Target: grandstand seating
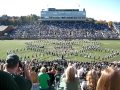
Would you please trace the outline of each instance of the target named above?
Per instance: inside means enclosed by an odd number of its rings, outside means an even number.
[[[84,38],[89,39],[116,39],[118,36],[118,34],[117,34],[110,29],[107,24],[99,24],[88,21],[89,22],[85,21],[71,22],[65,22],[55,21],[53,22],[48,21],[44,22],[35,22],[30,24],[22,25],[18,26],[15,31],[11,34],[10,33],[10,37],[11,37],[15,39],[43,39],[41,38],[47,39],[45,38],[51,39],[49,38],[54,39],[65,39],[69,38],[74,39],[86,39]]]
[[[116,31],[116,32],[120,34],[120,23],[113,23],[113,26]]]

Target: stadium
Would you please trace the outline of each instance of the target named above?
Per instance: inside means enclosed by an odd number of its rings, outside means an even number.
[[[0,37],[2,40],[9,39],[16,41],[23,40],[23,42],[19,48],[15,44],[14,48],[9,47],[4,50],[3,49],[4,55],[1,51],[1,59],[5,59],[6,55],[11,53],[15,53],[19,54],[22,60],[27,59],[25,58],[30,59],[34,57],[43,60],[55,60],[60,59],[63,55],[65,60],[66,59],[70,60],[74,59],[78,61],[96,61],[107,60],[114,61],[114,58],[119,58],[119,55],[113,57],[113,54],[119,53],[119,45],[116,47],[109,46],[109,47],[102,45],[104,41],[99,41],[102,40],[113,40],[111,41],[107,41],[107,42],[114,46],[116,45],[110,43],[112,43],[112,41],[116,43],[119,39],[120,35],[119,30],[120,32],[120,24],[114,22],[110,23],[106,22],[99,22],[91,18],[87,18],[86,16],[87,12],[86,13],[85,7],[83,10],[75,9],[64,9],[48,8],[47,10],[43,9],[40,13],[40,17],[39,17],[36,22],[35,20],[29,23],[29,22],[15,26],[16,27],[10,26],[0,26]],[[1,45],[7,43],[8,45],[11,41],[1,41]],[[108,50],[110,52],[100,52],[101,50],[104,51],[104,50]],[[30,53],[28,55],[27,51],[28,52]],[[20,52],[16,52],[16,50],[18,51]],[[23,51],[24,49],[24,53],[22,53]],[[72,44],[75,43],[77,44]],[[95,45],[98,44],[100,45]]]
[[[87,18],[87,11],[85,8],[81,10],[77,9],[65,9],[47,8],[46,10],[42,9],[39,16],[32,15],[27,17],[12,17],[6,16],[0,17],[0,70],[5,70],[5,63],[7,63],[6,66],[11,69],[11,65],[16,62],[11,62],[11,58],[14,60],[14,54],[19,56],[19,60],[24,64],[22,65],[28,65],[25,67],[30,69],[32,73],[30,77],[38,77],[34,75],[38,75],[39,80],[32,78],[32,89],[24,89],[26,90],[106,90],[104,89],[95,89],[99,87],[96,83],[98,79],[96,75],[100,77],[101,71],[108,67],[108,66],[117,68],[119,69],[120,67],[120,22],[110,22],[94,20],[93,18]],[[71,89],[68,87],[65,89],[64,80],[62,81],[59,79],[73,74],[72,78],[67,78],[68,82],[70,82]],[[45,77],[46,82],[44,82],[43,77],[41,78],[39,72],[45,73],[47,71],[48,76]],[[84,83],[84,81],[88,82],[90,78],[96,79],[95,83],[91,81],[92,85]],[[75,77],[76,73],[79,80],[79,89],[75,89],[78,83]],[[43,81],[43,87],[47,87],[42,89],[42,84],[38,89],[38,83]],[[17,72],[18,75],[24,75],[26,73]],[[83,89],[83,84],[87,85],[87,89]],[[109,69],[114,71],[112,73],[119,71],[116,69]],[[27,79],[30,79],[29,75],[26,75]],[[18,67],[23,69],[23,66]],[[6,59],[7,55],[8,56],[10,57]],[[47,82],[48,85],[44,86]],[[25,90],[21,88],[20,88],[20,90]],[[67,73],[63,72],[66,70]],[[91,76],[89,77],[88,72]],[[13,55],[12,57],[8,55]],[[29,85],[28,83],[24,85]],[[14,90],[19,90],[18,88]],[[86,79],[87,76],[89,79]],[[49,83],[46,81],[50,81]],[[73,86],[72,88],[71,83]]]
[[[6,36],[6,38],[8,37],[12,39],[97,39],[119,39],[120,35],[119,34],[120,28],[119,23],[114,23],[113,21],[112,25],[108,25],[110,24],[106,22],[101,22],[95,21],[95,20],[91,18],[87,18],[86,15],[86,11],[84,8],[81,12],[79,9],[62,9],[48,8],[48,10],[44,10],[44,8],[41,12],[41,15],[38,20],[39,21],[23,24],[25,25],[20,25],[15,28],[15,30],[9,33],[10,32],[5,32],[2,29],[3,26],[0,27],[1,29],[1,33],[4,32],[0,37],[2,37],[1,38]]]

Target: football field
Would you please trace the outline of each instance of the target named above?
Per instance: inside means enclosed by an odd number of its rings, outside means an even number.
[[[18,54],[21,60],[30,60],[33,58],[35,58],[39,60],[54,60],[63,58],[64,59],[68,60],[83,61],[104,61],[102,60],[109,61],[119,61],[120,59],[120,40],[85,40],[65,40],[47,39],[43,39],[39,40],[0,40],[0,59],[1,59],[5,60],[6,56],[11,53],[13,53]]]

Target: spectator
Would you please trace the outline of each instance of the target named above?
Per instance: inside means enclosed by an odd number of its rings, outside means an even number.
[[[74,68],[71,66],[69,66],[66,70],[66,74],[65,72],[66,76],[67,77],[63,78],[63,82],[65,83],[64,90],[78,90],[79,88],[79,79],[75,77],[75,73],[76,73]]]
[[[58,68],[55,75],[55,84],[58,89],[60,85],[61,75],[61,70],[62,69]]]
[[[90,70],[87,74],[87,76],[86,77],[88,90],[96,90],[97,80],[98,82],[98,76],[95,70]]]
[[[39,90],[39,82],[37,73],[35,71],[35,67],[33,65],[30,70],[30,71],[32,82],[33,86],[32,84],[32,90]]]
[[[88,73],[83,73],[82,76],[82,81],[81,86],[81,90],[88,90],[87,84],[86,75]]]
[[[45,67],[41,67],[40,72],[38,75],[39,82],[39,86],[40,90],[49,90],[49,83],[50,77],[49,76],[46,72],[46,68]]]
[[[51,68],[49,66],[48,70],[47,74],[48,74],[50,78],[49,85],[50,88],[49,89],[51,90],[52,86],[54,83],[54,79],[55,79],[54,75],[51,71]]]
[[[55,76],[56,72],[55,67],[52,67],[51,74],[52,72]]]
[[[20,90],[17,84],[11,75],[5,72],[1,71],[0,72],[0,90]]]
[[[120,71],[116,69],[110,67],[108,68],[103,71],[102,70],[102,74],[97,83],[97,85],[96,90],[120,90]]]
[[[20,63],[19,58],[18,56],[14,54],[11,54],[7,56],[6,61],[7,61],[6,68],[4,71],[8,72],[14,79],[15,80],[17,84],[20,89],[21,90],[30,90],[32,85],[31,80],[30,74],[28,70],[27,69],[26,65],[25,64],[23,65]],[[23,71],[21,71],[25,74],[21,76],[22,75],[17,75],[22,73],[20,73],[16,72],[20,70],[17,69],[22,68]]]

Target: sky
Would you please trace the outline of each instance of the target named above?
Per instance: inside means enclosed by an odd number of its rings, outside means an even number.
[[[40,11],[43,9],[51,8],[66,9],[77,9],[75,8],[82,10],[84,7],[86,10],[86,16],[90,18],[93,18],[98,20],[115,21],[120,21],[120,0],[0,0],[0,16],[6,14],[9,16],[22,16],[26,15],[35,14],[40,16]]]

